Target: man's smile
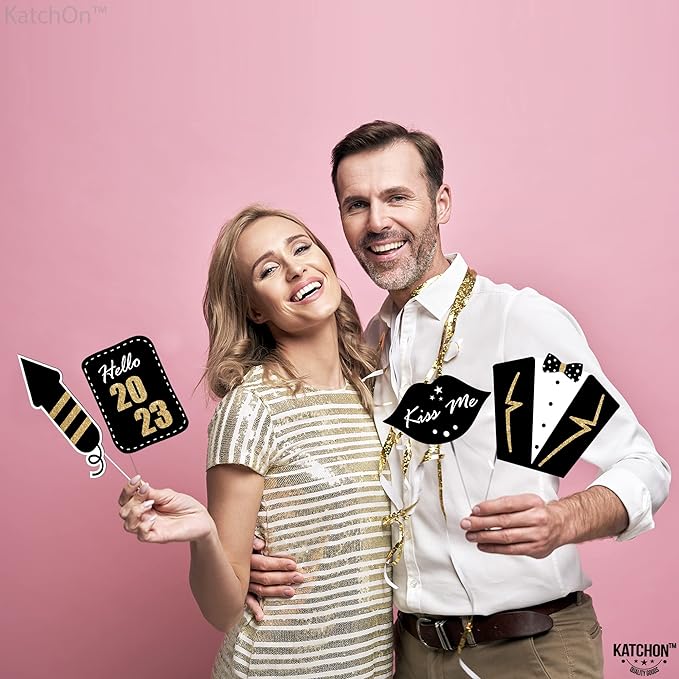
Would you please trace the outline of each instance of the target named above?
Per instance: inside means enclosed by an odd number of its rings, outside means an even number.
[[[376,254],[382,254],[396,250],[400,249],[406,242],[405,240],[398,241],[387,243],[377,243],[370,246],[368,248],[370,251]]]

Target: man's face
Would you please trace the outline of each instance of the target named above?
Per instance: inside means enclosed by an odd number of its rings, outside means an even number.
[[[338,201],[345,236],[357,259],[375,283],[381,288],[392,291],[411,290],[435,272],[430,271],[443,259],[438,224],[447,221],[450,212],[449,189],[444,185],[433,201],[429,192],[422,159],[416,147],[408,142],[401,142],[384,148],[350,155],[340,162],[337,174]],[[440,199],[442,190],[445,195]]]

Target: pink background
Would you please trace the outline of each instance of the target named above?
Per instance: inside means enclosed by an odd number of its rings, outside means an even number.
[[[3,5],[0,32],[3,103],[0,128],[2,236],[1,469],[3,531],[0,675],[13,678],[150,676],[171,679],[207,676],[220,636],[202,619],[187,587],[188,548],[143,546],[122,531],[115,505],[122,479],[112,467],[101,481],[89,481],[84,459],[69,448],[44,415],[30,408],[15,354],[22,353],[61,368],[66,383],[100,422],[99,412],[79,367],[84,356],[137,333],[151,336],[191,422],[188,432],[136,455],[139,470],[156,486],[169,485],[204,498],[205,430],[211,411],[197,385],[205,358],[206,335],[200,307],[211,244],[222,221],[251,200],[297,211],[336,253],[340,269],[366,320],[382,298],[355,263],[342,235],[329,177],[329,151],[337,140],[358,124],[381,116],[432,132],[442,145],[455,200],[454,216],[443,232],[447,250],[461,250],[478,272],[518,286],[530,285],[563,304],[577,316],[601,362],[671,463],[676,435],[677,234],[679,169],[678,6],[670,0],[590,2],[403,2],[387,1],[181,2],[110,1],[105,5],[75,5],[90,15],[75,23],[16,24]],[[613,642],[677,642],[677,503],[670,500],[657,517],[657,530],[628,543],[599,542],[581,548],[604,631],[608,678],[631,676],[612,654]],[[583,464],[567,481],[565,490],[581,489],[594,472]],[[106,450],[130,471],[131,466],[105,435]],[[679,673],[679,651],[675,651],[663,677]],[[32,6],[18,1],[14,14]]]

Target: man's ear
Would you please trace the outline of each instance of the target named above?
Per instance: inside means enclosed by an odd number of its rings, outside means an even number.
[[[449,185],[443,183],[439,188],[435,200],[437,224],[443,224],[448,222],[452,213],[452,193]]]

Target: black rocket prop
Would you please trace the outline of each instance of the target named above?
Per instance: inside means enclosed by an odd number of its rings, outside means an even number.
[[[415,440],[430,445],[446,443],[464,435],[471,426],[490,392],[482,391],[468,385],[455,377],[443,375],[431,383],[415,383],[408,389],[394,412],[384,421]]]
[[[124,453],[130,453],[175,435],[185,430],[188,425],[187,417],[171,386],[152,342],[144,336],[135,336],[89,356],[82,362],[82,368],[109,429],[115,445]]]
[[[63,383],[61,371],[51,366],[19,355],[19,361],[30,400],[34,408],[43,410],[48,417],[76,451],[85,456],[88,465],[95,468],[89,472],[91,478],[100,477],[106,470],[105,456],[101,447],[101,430],[71,392]]]
[[[554,427],[542,446],[535,443],[536,432],[546,426],[535,402],[536,370],[534,358],[530,357],[493,365],[497,455],[498,459],[542,472],[562,477],[567,474],[620,406],[594,375],[588,375],[578,387],[570,401],[562,404],[562,412],[555,411]],[[556,373],[555,385],[561,384],[558,380],[571,380],[575,385],[580,381],[582,373],[582,363],[564,364],[552,354],[548,354],[541,369],[545,373]],[[558,389],[567,383],[562,382],[560,387],[554,387],[547,395],[553,394],[553,399],[547,402],[547,408],[557,407]]]

